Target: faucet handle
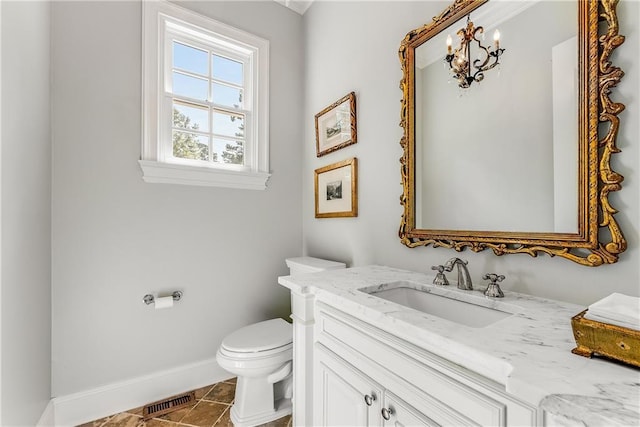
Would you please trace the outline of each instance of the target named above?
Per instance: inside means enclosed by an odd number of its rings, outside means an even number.
[[[484,292],[484,296],[499,298],[505,297],[498,283],[503,281],[506,277],[503,275],[499,275],[492,273],[488,273],[483,275],[483,280],[491,280]]]
[[[433,270],[437,270],[438,272],[435,277],[432,284],[436,285],[445,286],[449,285],[449,283],[444,273],[445,269],[446,268],[442,265],[438,265],[436,266],[432,266],[431,269]]]

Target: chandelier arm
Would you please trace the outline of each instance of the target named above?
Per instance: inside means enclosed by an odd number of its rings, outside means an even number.
[[[478,44],[478,47],[481,52],[484,52],[484,61],[480,58],[474,60],[473,62],[473,66],[477,69],[481,69],[485,70],[484,68],[489,62],[491,57],[490,52],[486,47],[482,46],[478,40],[474,39]]]
[[[492,69],[498,65],[500,64],[496,61],[495,62],[483,68],[481,71],[487,71]]]
[[[476,71],[472,77],[474,81],[479,83],[480,82],[484,79],[484,75],[483,71],[485,71],[480,69]]]

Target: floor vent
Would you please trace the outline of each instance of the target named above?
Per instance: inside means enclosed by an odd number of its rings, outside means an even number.
[[[143,418],[148,419],[169,413],[182,408],[192,405],[196,403],[195,390],[187,393],[178,395],[152,403],[148,404],[143,407]]]

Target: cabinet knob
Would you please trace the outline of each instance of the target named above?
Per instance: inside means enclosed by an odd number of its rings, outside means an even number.
[[[392,414],[394,413],[392,408],[384,408],[381,410],[382,416],[385,420],[390,420]]]
[[[364,396],[364,400],[367,405],[368,406],[372,406],[373,403],[376,399],[375,393],[370,394],[372,395],[366,395]]]

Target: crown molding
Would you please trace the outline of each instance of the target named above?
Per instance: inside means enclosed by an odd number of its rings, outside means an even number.
[[[292,10],[301,15],[303,15],[311,5],[314,0],[274,0],[278,3]]]

